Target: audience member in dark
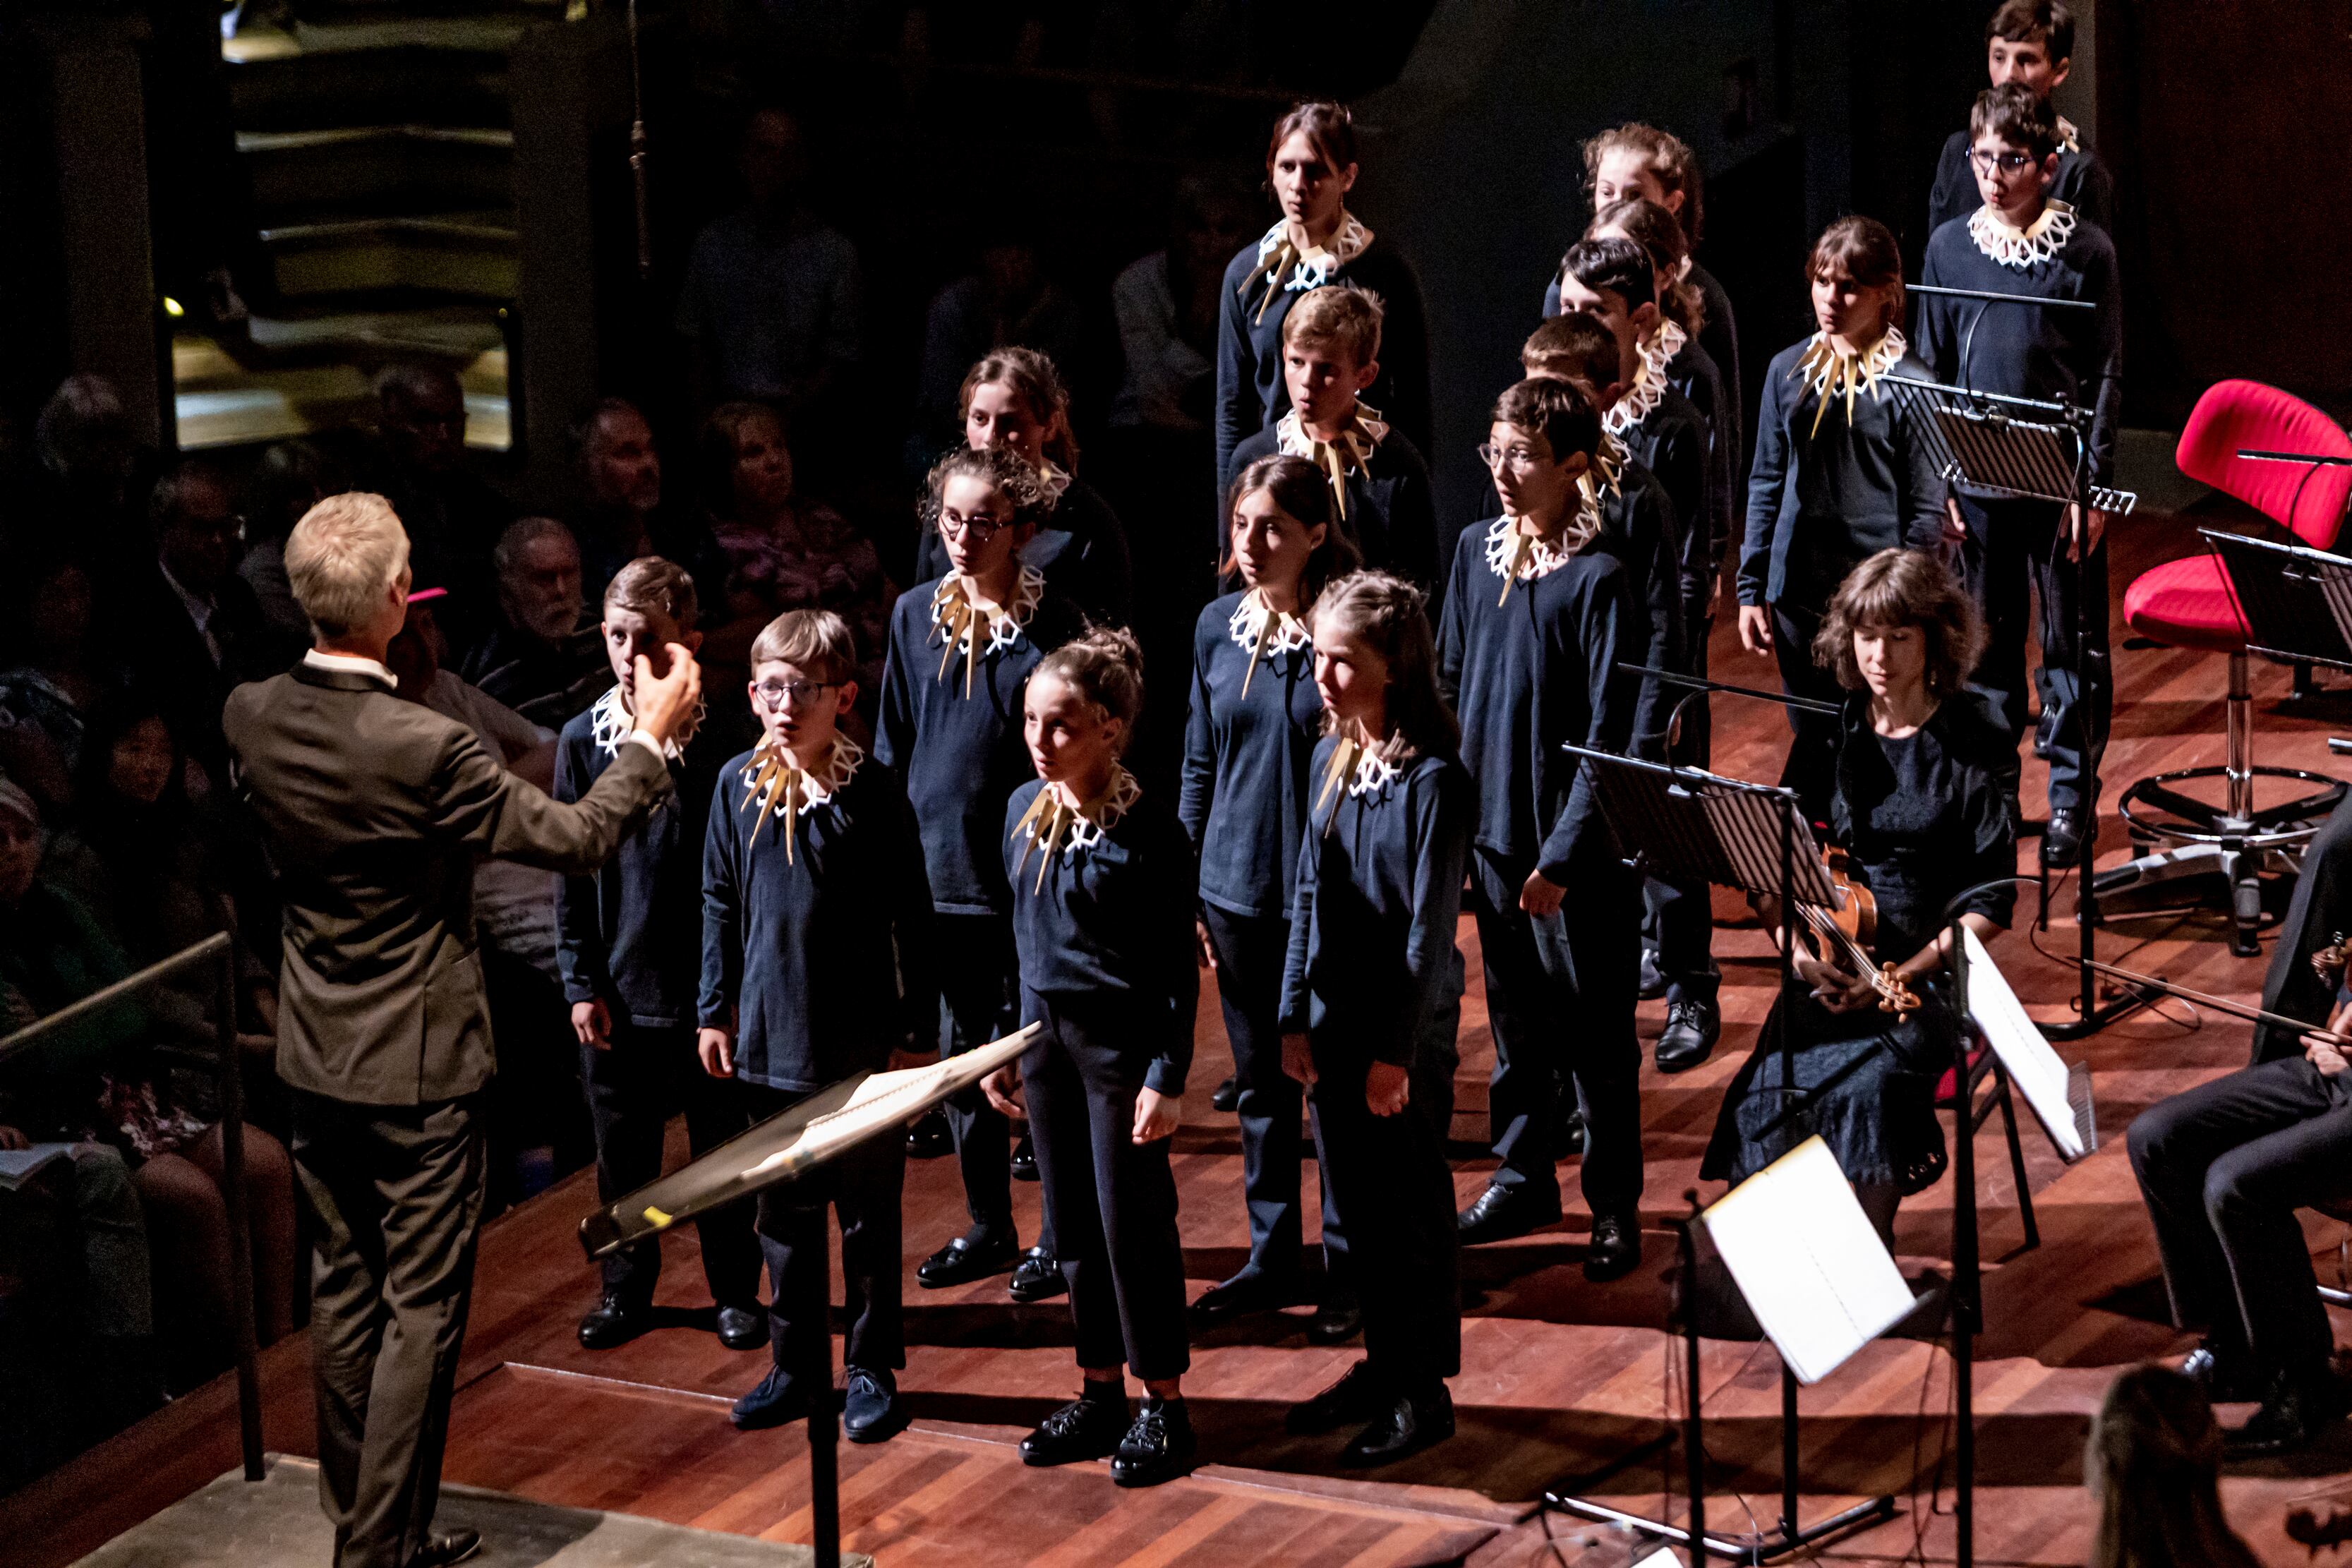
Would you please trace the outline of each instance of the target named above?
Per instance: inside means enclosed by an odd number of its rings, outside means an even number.
[[[792,609],[828,609],[841,616],[853,628],[863,661],[858,683],[869,704],[879,691],[890,610],[897,595],[872,544],[830,507],[796,497],[794,461],[780,416],[764,405],[738,401],[715,409],[703,426],[703,494],[712,512],[712,533],[727,563],[722,605],[704,607],[704,623],[713,632],[701,658],[712,689],[726,689],[730,676],[747,678],[750,642],[773,616]]]
[[[677,562],[696,578],[698,594],[714,602],[723,595],[726,563],[702,519],[686,506],[664,507],[664,468],[651,426],[635,404],[611,396],[600,401],[570,433],[577,458],[580,500],[570,521],[583,558],[583,601],[593,611],[612,579],[629,561],[654,554]]]
[[[1108,419],[1112,429],[1182,433],[1204,453],[1213,408],[1216,335],[1222,302],[1222,276],[1227,261],[1250,233],[1253,210],[1240,190],[1197,176],[1188,176],[1178,184],[1170,244],[1130,263],[1115,279],[1110,295],[1123,356],[1123,378]]]
[[[175,733],[215,786],[224,782],[226,752],[219,719],[222,706],[234,685],[279,673],[299,655],[299,645],[269,625],[251,587],[236,571],[244,529],[226,475],[203,459],[184,459],[158,480],[148,510],[157,546],[154,567],[129,589],[116,609],[121,620],[114,633],[125,649],[133,675],[151,689]]]
[[[919,383],[915,457],[921,469],[959,443],[968,367],[997,350],[1019,346],[1038,352],[1061,367],[1075,367],[1083,362],[1088,338],[1084,309],[1050,276],[1027,229],[1036,221],[1024,206],[982,216],[990,229],[982,241],[975,271],[947,283],[933,298],[928,310]]]
[[[144,500],[155,468],[153,454],[138,440],[119,389],[103,375],[86,374],[67,377],[43,407],[35,427],[36,447],[46,483],[46,505],[52,525],[66,528],[72,542],[99,568],[142,560],[147,555]]]
[[[516,515],[516,509],[467,466],[465,448],[467,413],[463,391],[456,375],[439,363],[405,363],[390,365],[377,375],[378,423],[371,487],[389,500],[408,534],[415,582],[448,588],[452,597],[449,633],[461,647],[488,626],[491,550]]]
[[[5,617],[0,626],[7,653],[0,661],[0,766],[55,814],[68,811],[80,763],[87,717],[95,705],[121,686],[121,674],[96,637],[92,574],[68,556],[55,553],[25,565],[5,593]]]
[[[552,732],[596,694],[607,678],[595,621],[583,608],[582,557],[570,531],[553,519],[525,518],[512,524],[500,538],[491,556],[497,588],[497,614],[491,632],[473,648],[462,664],[462,678],[530,721]]]
[[[310,636],[310,628],[292,594],[284,565],[284,543],[294,524],[313,504],[344,488],[321,450],[305,439],[276,443],[263,452],[246,479],[241,502],[246,528],[246,550],[236,568],[253,593],[268,623],[299,647]]]
[[[706,226],[694,243],[676,316],[676,329],[688,342],[696,407],[740,399],[769,401],[789,418],[817,411],[861,356],[862,289],[856,251],[845,236],[825,224],[804,203],[810,176],[802,126],[793,113],[769,106],[754,111],[744,130],[738,163],[747,199],[743,207]]]
[[[173,1309],[157,1320],[170,1385],[189,1388],[226,1364],[232,1350],[232,1275],[213,1073],[170,1066],[151,1049],[161,1043],[209,1046],[210,1026],[187,1038],[149,998],[121,1002],[66,1027],[46,1047],[37,1078],[29,1070],[16,1079],[10,1122],[33,1140],[100,1141],[118,1149],[131,1165],[145,1218],[154,1277],[173,1282]],[[133,964],[121,942],[65,881],[45,867],[34,875],[0,874],[0,979],[40,1016],[129,975]],[[293,1312],[294,1221],[290,1165],[281,1142],[250,1124],[245,1129],[246,1194],[254,1232],[253,1274],[258,1338],[266,1345],[290,1331]],[[15,816],[10,836],[39,832],[30,796],[0,791],[0,817]]]
[[[965,443],[979,451],[1000,447],[1012,450],[1037,472],[1052,510],[1021,555],[1024,563],[1040,569],[1048,583],[1098,623],[1128,625],[1133,609],[1132,570],[1125,531],[1101,493],[1074,477],[1079,453],[1070,420],[1068,394],[1053,361],[1032,349],[998,349],[971,366],[956,399]],[[927,582],[951,569],[945,543],[936,528],[924,528],[917,550],[916,578]]]

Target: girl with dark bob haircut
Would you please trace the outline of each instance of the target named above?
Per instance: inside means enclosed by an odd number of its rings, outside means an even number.
[[[1868,689],[1853,651],[1856,631],[1918,627],[1927,637],[1924,676],[1927,690],[1939,699],[1959,691],[1974,669],[1984,645],[1983,623],[1972,601],[1942,562],[1925,551],[1896,548],[1881,551],[1853,570],[1832,597],[1812,648],[1815,662],[1833,672],[1840,685],[1855,692]]]

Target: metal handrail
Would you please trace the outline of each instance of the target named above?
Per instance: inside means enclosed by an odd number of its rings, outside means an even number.
[[[241,1447],[245,1478],[251,1483],[264,1479],[257,1361],[257,1341],[253,1284],[251,1226],[245,1184],[243,1079],[236,1027],[236,964],[232,937],[221,931],[0,1037],[0,1068],[26,1055],[68,1026],[107,1007],[210,962],[217,968],[215,1005],[222,1112],[222,1187],[229,1230]]]

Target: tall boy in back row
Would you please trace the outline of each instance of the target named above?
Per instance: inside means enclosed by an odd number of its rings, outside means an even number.
[[[2064,0],[2004,0],[1986,25],[1988,75],[1993,88],[2017,83],[2045,105],[2071,74],[2075,20]],[[2082,145],[2077,128],[2053,109],[2049,111],[2056,132],[2058,165],[2051,183],[2050,196],[2068,204],[2079,218],[2106,231],[2111,229],[2115,198],[2112,176],[2095,153]],[[1974,133],[1965,129],[1954,132],[1942,148],[1929,204],[1929,232],[1969,215],[1980,201],[1969,158]]]
[[[2121,389],[2121,313],[2115,250],[2104,232],[2048,195],[2059,167],[2057,132],[2045,102],[2015,82],[1983,92],[1972,111],[1970,156],[1982,205],[1937,229],[1926,248],[1924,284],[2090,305],[2091,310],[1927,296],[1921,303],[1916,351],[1938,380],[1984,392],[2068,403],[2094,413],[2087,437],[2091,484],[2111,485]],[[2072,865],[2097,803],[2090,787],[2111,707],[2105,513],[2055,502],[2007,497],[1956,482],[1968,581],[1987,621],[1987,646],[1972,681],[2014,741],[2025,734],[2029,700],[2023,668],[2029,595],[2039,599],[2042,667],[2036,673],[2049,767],[2049,818],[2042,846],[2046,865]],[[2012,752],[2006,785],[2014,802],[2020,764]]]

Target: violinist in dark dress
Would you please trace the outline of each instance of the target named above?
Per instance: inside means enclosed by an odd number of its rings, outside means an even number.
[[[1816,1133],[1826,1142],[1884,1240],[1900,1200],[1931,1186],[1948,1163],[1933,1091],[1955,1056],[1948,1006],[1938,998],[1948,943],[1948,904],[1978,884],[2015,874],[2014,837],[2000,779],[2009,740],[1963,684],[1982,642],[1981,623],[1966,594],[1941,562],[1925,552],[1889,548],[1859,564],[1832,597],[1813,652],[1848,690],[1830,815],[1833,837],[1847,849],[1851,875],[1877,902],[1873,964],[1885,964],[1921,1005],[1907,1013],[1882,1011],[1880,988],[1853,963],[1798,952],[1794,983],[1780,995],[1727,1093],[1700,1172],[1704,1179],[1742,1182]],[[2010,921],[2015,892],[2004,885],[1971,896],[1960,918],[1983,939]],[[1783,1065],[1791,1065],[1807,1108],[1790,1116]],[[1779,910],[1767,907],[1767,923],[1778,929]]]

